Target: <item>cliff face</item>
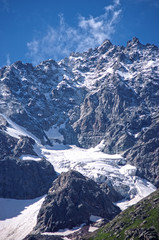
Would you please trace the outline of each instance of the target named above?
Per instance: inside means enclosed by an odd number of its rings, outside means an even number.
[[[47,193],[49,188],[52,184],[53,181],[57,176],[51,164],[45,160],[34,161],[32,160],[17,160],[13,158],[4,158],[6,159],[0,161],[0,185],[1,183],[0,192],[0,197],[6,198],[23,199],[30,199],[35,198],[39,196],[41,196]]]

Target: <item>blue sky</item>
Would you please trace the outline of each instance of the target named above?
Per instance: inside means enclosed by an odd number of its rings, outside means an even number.
[[[159,46],[159,0],[81,0],[77,1],[73,0],[0,0],[0,67],[7,65],[19,60],[26,62],[32,62],[33,64],[37,64],[44,60],[51,58],[57,60],[69,55],[72,51],[77,51],[81,52],[99,45],[106,39],[110,39],[113,44],[126,46],[127,41],[131,39],[135,36],[139,38],[140,42],[144,44],[149,43]]]

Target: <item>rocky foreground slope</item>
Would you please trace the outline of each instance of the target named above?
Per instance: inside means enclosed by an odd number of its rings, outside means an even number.
[[[139,176],[146,178],[159,188],[159,134],[158,128],[159,118],[159,83],[158,79],[159,73],[159,47],[149,44],[145,45],[141,44],[137,38],[133,38],[125,47],[121,46],[114,46],[111,42],[107,40],[100,46],[83,53],[72,53],[70,57],[57,62],[50,60],[45,61],[35,67],[30,64],[25,64],[18,62],[0,69],[0,110],[1,116],[0,133],[3,137],[1,147],[5,149],[4,154],[1,150],[0,160],[4,158],[5,153],[19,157],[23,152],[22,148],[28,149],[23,144],[19,153],[20,146],[15,132],[11,131],[11,121],[21,126],[27,131],[34,135],[43,145],[53,145],[57,141],[66,144],[74,144],[86,148],[94,147],[103,140],[104,144],[104,152],[109,153],[121,153],[132,164],[137,166]],[[63,136],[59,139],[56,134],[50,135],[50,128],[57,131]],[[18,143],[18,149],[14,148]]]
[[[142,200],[140,202],[124,211],[114,218],[111,222],[104,226],[104,227],[94,234],[90,234],[93,235],[81,239],[98,240],[102,240],[106,239],[113,240],[119,239],[117,240],[130,240],[128,239],[135,240],[139,239],[142,240],[158,240],[159,238],[159,190],[156,191],[149,196]]]
[[[49,235],[52,235],[52,239],[55,239],[54,232],[58,232],[62,229],[72,229],[76,227],[85,226],[89,227],[90,224],[94,222],[94,219],[102,218],[102,222],[108,222],[120,212],[120,209],[112,203],[112,202],[109,198],[109,193],[105,193],[108,187],[101,186],[92,180],[84,176],[80,173],[76,171],[71,170],[61,174],[53,183],[52,187],[50,188],[37,217],[37,223],[34,229],[30,235],[25,238],[28,239],[32,239],[31,236],[37,238],[41,239],[45,237],[49,239]],[[59,235],[57,233],[55,235]]]
[[[83,175],[78,172],[72,170],[66,173],[62,173],[54,182],[53,185],[49,190],[48,194],[44,201],[37,218],[37,224],[34,231],[47,232],[53,232],[63,229],[67,228],[71,229],[84,223],[88,225],[91,221],[91,216],[99,216],[106,219],[108,221],[118,214],[121,210],[113,204],[108,197],[105,192],[101,190],[99,185],[98,185],[92,180],[83,176]]]
[[[55,235],[48,234],[44,235],[40,233],[33,233],[27,236],[24,240],[31,240],[35,239],[44,240],[64,239],[83,240],[108,240],[106,239],[113,240],[130,240],[128,239],[135,240],[159,240],[159,189],[136,204],[135,205],[120,213],[111,221],[94,232],[88,232],[90,228],[86,226],[82,229],[77,232],[71,233],[66,236],[60,236],[60,232]],[[101,223],[97,222],[94,226],[99,227]],[[43,206],[47,205],[45,202]],[[42,208],[44,213],[44,208]],[[49,208],[47,210],[49,213]],[[38,228],[38,223],[37,226]]]

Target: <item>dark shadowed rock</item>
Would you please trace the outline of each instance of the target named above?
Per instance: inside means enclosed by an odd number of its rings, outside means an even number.
[[[17,139],[12,137],[4,132],[5,131],[0,130],[0,160],[6,158],[4,157],[13,155],[13,150],[16,145],[17,141]]]
[[[105,192],[108,197],[112,202],[116,202],[123,199],[123,196],[118,192],[114,189],[111,183],[107,184],[106,182],[102,182],[104,183],[100,184],[100,188]]]
[[[31,161],[33,160],[27,161],[19,160],[12,158],[3,158],[5,159],[0,161],[0,197],[7,198],[24,199],[28,199],[35,198],[42,195],[46,194],[48,190],[51,186],[53,181],[56,177],[56,174],[53,167],[48,161],[44,160],[37,161]]]
[[[20,136],[18,140],[17,138],[11,136],[4,131],[4,129],[0,130],[0,160],[2,160],[6,157],[19,157],[22,155],[32,155],[37,156],[37,155],[34,150],[35,141],[31,138],[26,136]]]
[[[72,228],[83,223],[90,223],[90,215],[100,216],[108,221],[120,212],[119,208],[113,205],[106,195],[94,181],[85,177],[81,174],[75,171],[70,171],[66,173],[62,173],[54,182],[53,185],[49,190],[48,194],[42,206],[38,215],[35,231],[39,232],[52,232],[57,231],[60,229],[68,228]]]
[[[14,156],[16,157],[20,157],[20,156],[25,154],[26,155],[33,155],[37,156],[38,155],[34,152],[33,147],[35,143],[35,141],[33,139],[26,136],[21,136],[16,145],[13,151],[14,152]]]
[[[29,235],[22,240],[61,240],[64,239],[59,236],[50,236],[38,234],[31,234]]]

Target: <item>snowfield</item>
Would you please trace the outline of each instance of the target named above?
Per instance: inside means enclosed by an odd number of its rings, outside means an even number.
[[[0,198],[0,239],[3,240],[21,240],[31,232],[33,228],[36,224],[37,216],[40,208],[43,202],[45,197],[41,197],[36,199],[28,200],[24,200],[4,199]]]

